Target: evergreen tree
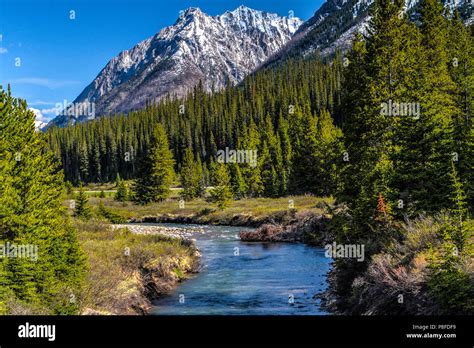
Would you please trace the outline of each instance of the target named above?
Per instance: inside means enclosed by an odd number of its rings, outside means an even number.
[[[457,155],[457,160],[458,174],[466,192],[468,204],[471,208],[474,207],[474,172],[472,169],[472,164],[474,157],[474,127],[472,121],[472,114],[474,107],[474,37],[470,32],[469,28],[465,27],[456,10],[453,17],[448,24],[448,38],[447,42],[448,50],[448,64],[451,77],[455,84],[455,91],[456,113],[453,115],[451,128],[453,133],[451,153]]]
[[[240,199],[244,197],[248,189],[241,172],[240,165],[236,163],[232,163],[230,166],[231,183],[232,189],[233,194],[235,199]]]
[[[120,184],[121,180],[120,174],[118,173],[116,174],[115,183],[115,187],[118,188]]]
[[[292,161],[293,165],[291,170],[290,185],[291,192],[302,194],[315,192],[317,184],[313,172],[314,170],[318,144],[317,135],[317,118],[309,113],[306,113],[298,109],[294,116],[292,131],[294,135],[293,152],[294,153]]]
[[[169,148],[169,142],[164,128],[161,124],[157,124],[154,129],[152,139],[146,154],[142,159],[140,166],[139,176],[136,180],[134,190],[135,198],[138,203],[145,204],[152,202],[163,201],[170,195],[170,187],[174,179],[174,162],[173,155]]]
[[[198,197],[202,196],[204,191],[203,182],[203,178],[202,169],[200,161],[199,162],[195,161],[194,156],[192,149],[188,147],[185,152],[180,172],[181,183],[182,189],[181,196],[186,200],[191,200]]]
[[[124,202],[128,200],[128,189],[125,182],[125,181],[119,179],[118,186],[115,196],[115,200],[120,202]]]
[[[214,181],[214,188],[210,191],[211,197],[211,201],[215,203],[221,210],[229,206],[232,200],[232,196],[231,181],[229,173],[224,163],[217,163],[214,168],[215,171],[213,175]]]
[[[468,242],[472,232],[472,224],[467,221],[470,217],[466,206],[467,204],[465,194],[455,166],[454,161],[452,161],[450,174],[451,180],[451,207],[449,210],[449,215],[444,215],[444,225],[440,232],[443,242],[440,252],[435,253],[431,247],[428,267],[430,271],[427,283],[428,291],[445,312],[455,314],[463,313],[470,314],[474,306],[474,288],[469,274],[463,272],[462,264],[472,259],[472,244]]]
[[[89,161],[88,150],[87,146],[84,142],[80,148],[80,152],[78,153],[79,161],[78,159],[79,165],[79,173],[78,177],[75,182],[79,181],[81,182],[85,182],[89,180]]]
[[[364,40],[359,36],[354,42],[352,51],[349,55],[344,78],[345,84],[340,108],[343,116],[344,146],[340,157],[344,165],[339,175],[341,182],[337,196],[338,201],[345,202],[350,211],[351,219],[344,224],[337,236],[339,243],[365,244],[366,259],[382,250],[398,236],[398,232],[390,227],[387,213],[392,211],[395,198],[391,184],[392,177],[395,166],[393,156],[398,153],[396,130],[401,119],[397,113],[393,114],[387,110],[394,103],[416,103],[418,100],[409,87],[416,85],[418,64],[417,50],[419,40],[416,27],[408,21],[405,15],[401,15],[403,0],[376,0],[372,8],[369,29],[369,36]],[[355,262],[351,260],[339,260],[337,268],[347,270],[344,277],[339,278],[337,288],[342,293],[350,291],[352,282],[367,266],[367,262]]]
[[[77,196],[75,200],[75,207],[74,216],[80,218],[87,220],[91,218],[91,210],[89,205],[87,196],[82,186],[83,185],[80,185],[79,190]]]
[[[452,160],[451,165],[450,180],[451,178],[451,191],[450,196],[451,206],[449,211],[452,215],[452,220],[447,227],[448,233],[450,235],[450,239],[454,241],[459,251],[463,251],[468,243],[469,233],[466,221],[470,218],[465,194],[462,183],[459,178],[454,162]]]
[[[262,184],[264,188],[263,194],[267,197],[278,196],[278,184],[277,177],[272,156],[271,155],[266,140],[262,144],[259,157],[261,172]]]
[[[393,205],[394,195],[389,184],[393,171],[393,156],[397,154],[398,148],[395,143],[394,131],[402,118],[396,113],[392,115],[391,108],[392,103],[417,103],[419,98],[407,92],[407,86],[413,86],[416,80],[418,39],[415,26],[407,21],[406,16],[401,16],[403,1],[378,0],[374,3],[369,30],[370,35],[364,43],[359,37],[354,43],[353,51],[349,58],[349,64],[346,71],[346,81],[342,109],[344,115],[345,153],[341,154],[346,164],[341,175],[343,183],[338,198],[348,203],[350,209],[360,213],[357,218],[361,225],[368,229],[364,234],[370,230],[369,224],[376,213],[378,195],[388,198],[386,204]]]
[[[259,133],[255,122],[251,118],[249,126],[244,127],[244,132],[243,136],[240,140],[238,150],[242,151],[246,151],[249,153],[255,154],[257,158],[254,164],[249,161],[245,163],[241,163],[241,171],[247,186],[246,196],[253,197],[260,196],[264,190],[261,174],[261,160],[259,160],[260,154],[259,155],[260,142]]]
[[[66,190],[66,194],[68,195],[72,194],[73,190],[73,184],[72,186],[71,182],[67,181],[65,183]]]
[[[36,116],[28,110],[25,102],[12,97],[9,91],[0,90],[0,244],[29,246],[31,253],[29,257],[22,257],[18,255],[12,257],[0,258],[0,314],[8,314],[11,309],[8,303],[14,303],[28,313],[74,314],[78,312],[78,304],[69,302],[71,295],[79,295],[85,273],[85,260],[77,239],[76,232],[72,227],[62,204],[64,197],[64,178],[56,166],[53,154],[47,150],[42,134],[35,131],[34,121]]]
[[[396,133],[398,151],[394,157],[395,161],[395,173],[393,185],[398,196],[405,201],[407,208],[404,213],[412,214],[424,211],[436,211],[449,205],[449,190],[448,186],[449,178],[452,141],[450,134],[452,118],[456,111],[455,105],[452,95],[454,85],[449,75],[447,53],[447,24],[443,16],[443,7],[439,0],[424,0],[421,4],[421,46],[417,46],[418,57],[418,68],[414,67],[410,74],[416,76],[414,83],[406,85],[413,91],[411,98],[420,104],[420,112],[419,117],[403,117]]]
[[[342,136],[342,132],[339,128],[335,126],[329,112],[323,110],[318,118],[317,131],[317,138],[318,140],[316,158],[314,163],[313,176],[316,184],[314,193],[321,196],[328,196],[335,192],[339,183],[338,168],[342,167],[343,160],[341,156],[343,152]]]
[[[280,115],[278,122],[278,127],[279,143],[281,151],[282,162],[281,167],[278,172],[280,176],[280,189],[279,191],[281,195],[287,194],[288,190],[288,182],[291,175],[292,161],[292,146],[289,134],[289,130],[288,121]]]

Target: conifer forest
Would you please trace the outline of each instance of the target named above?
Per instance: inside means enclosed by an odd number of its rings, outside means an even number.
[[[238,81],[228,73],[222,86],[218,75],[182,75],[179,80],[167,80],[176,58],[165,57],[156,67],[148,60],[165,49],[165,31],[133,48],[152,47],[142,55],[147,67],[121,71],[117,81],[101,75],[128,63],[117,60],[126,55],[131,62],[139,53],[123,53],[110,62],[79,98],[89,97],[101,111],[94,118],[68,117],[64,111],[39,130],[35,122],[39,119],[25,98],[17,97],[15,83],[3,78],[0,93],[0,315],[152,314],[281,315],[315,314],[364,315],[474,315],[474,170],[474,27],[466,16],[472,13],[472,3],[455,8],[438,0],[421,0],[408,11],[404,0],[376,0],[352,17],[346,9],[356,2],[340,2],[345,16],[325,2],[326,19],[304,21],[290,17],[280,23],[293,23],[303,29],[282,28],[290,31],[283,44],[276,36],[261,44],[262,33],[249,39],[262,47],[253,53],[246,42],[248,62],[276,42],[281,46],[253,67]],[[222,26],[237,15],[254,16],[264,27],[267,13],[242,7],[214,18],[193,8],[182,12],[174,27],[210,23],[218,17]],[[161,82],[171,87],[157,97],[144,98],[142,93],[162,88]],[[245,264],[255,261],[254,247],[274,262]],[[335,39],[354,25],[346,47]],[[216,236],[227,228],[234,232],[230,242]],[[352,22],[356,18],[366,18],[364,30]],[[100,95],[108,82],[116,90]],[[280,299],[269,286],[284,291]],[[251,301],[263,297],[267,307]],[[297,290],[304,285],[302,292],[311,294],[306,300]],[[321,260],[319,268],[311,268],[314,260]],[[225,49],[239,49],[230,42]],[[267,245],[281,245],[281,252]],[[225,250],[222,260],[213,259]],[[323,285],[312,280],[317,274]]]

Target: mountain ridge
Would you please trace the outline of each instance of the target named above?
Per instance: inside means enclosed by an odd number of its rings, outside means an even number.
[[[173,25],[162,29],[152,37],[142,41],[129,50],[125,50],[110,60],[90,85],[86,87],[73,103],[93,102],[96,107],[96,115],[123,113],[144,107],[147,102],[155,102],[168,95],[183,96],[202,80],[204,89],[210,92],[221,89],[230,84],[238,84],[249,74],[276,64],[289,57],[300,56],[304,57],[318,52],[323,56],[332,55],[336,49],[346,50],[350,48],[353,36],[357,32],[366,34],[370,16],[369,10],[375,0],[326,0],[311,18],[304,22],[297,18],[282,17],[272,13],[250,9],[243,5],[234,10],[215,16],[209,16],[196,7],[191,7],[184,11]],[[445,6],[459,10],[466,24],[474,24],[472,8],[468,0],[444,0]],[[67,111],[49,123],[47,128],[53,125],[63,126],[91,119],[86,115],[66,116]],[[418,6],[421,0],[407,0],[404,9],[412,19],[416,20]]]
[[[80,104],[95,103],[95,115],[70,113],[66,110],[47,125],[56,125],[61,126],[86,121],[97,116],[131,111],[142,107],[149,102],[155,102],[168,95],[183,96],[201,81],[205,90],[209,91],[222,89],[229,84],[237,84],[251,72],[289,41],[303,21],[296,17],[290,18],[267,12],[255,10],[240,5],[237,9],[215,16],[210,16],[195,7],[191,7],[184,11],[173,25],[164,28],[151,37],[140,42],[130,49],[121,52],[109,61],[92,82],[81,93],[72,104]]]
[[[306,56],[313,53],[319,52],[323,56],[329,55],[334,53],[336,49],[346,50],[350,48],[353,37],[356,32],[367,34],[367,29],[370,18],[369,10],[375,0],[327,0],[315,13],[312,17],[302,24],[289,42],[278,52],[267,60],[262,66],[263,69],[289,57],[298,56]],[[474,24],[474,19],[472,9],[472,5],[469,4],[470,0],[442,0],[445,6],[449,6],[451,10],[457,9],[460,13],[466,25]],[[416,20],[417,10],[421,0],[406,0],[404,10],[409,15],[412,20]]]

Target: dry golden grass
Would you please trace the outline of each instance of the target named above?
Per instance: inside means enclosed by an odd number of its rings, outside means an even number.
[[[135,235],[126,230],[112,230],[110,226],[99,220],[93,220],[86,222],[76,220],[76,225],[81,244],[87,256],[89,266],[86,285],[80,300],[83,314],[140,314],[146,312],[150,304],[149,298],[170,289],[188,273],[193,271],[197,264],[198,260],[193,246],[187,242],[176,239],[153,235]]]
[[[182,216],[205,216],[214,221],[220,220],[225,221],[229,220],[238,215],[249,216],[256,218],[266,217],[279,212],[285,212],[293,209],[290,206],[290,200],[293,201],[294,208],[297,212],[308,211],[321,214],[325,212],[324,208],[325,204],[333,204],[333,198],[323,198],[311,196],[293,196],[295,197],[271,198],[255,198],[233,201],[229,207],[223,210],[218,210],[215,205],[203,199],[197,199],[185,203],[184,208],[180,208],[178,197],[171,198],[163,202],[155,203],[143,206],[128,202],[123,203],[115,201],[110,197],[103,198],[91,197],[89,201],[91,205],[97,207],[101,202],[108,209],[128,219],[137,218],[141,218],[147,216],[159,216],[164,214]]]

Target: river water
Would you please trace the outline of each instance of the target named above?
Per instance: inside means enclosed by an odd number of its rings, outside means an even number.
[[[248,243],[239,241],[238,234],[243,227],[213,226],[199,226],[205,229],[205,233],[198,233],[193,236],[202,255],[200,273],[179,285],[172,293],[155,301],[151,314],[158,315],[326,315],[327,313],[320,308],[320,301],[313,296],[327,288],[326,275],[330,268],[331,259],[325,257],[323,249],[300,244],[266,243]],[[176,227],[197,227],[194,225],[160,224],[161,226]]]

